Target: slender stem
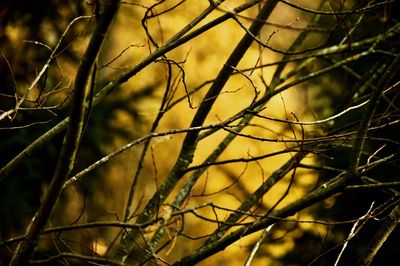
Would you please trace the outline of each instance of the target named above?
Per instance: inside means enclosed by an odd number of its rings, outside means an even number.
[[[400,222],[400,205],[397,205],[388,216],[384,219],[383,223],[372,239],[363,255],[362,255],[357,263],[358,266],[370,265],[379,250],[395,228]]]
[[[167,42],[130,70],[118,76],[101,89],[95,96],[93,100],[94,107],[116,88],[123,83],[129,80],[133,76],[160,57],[170,51],[182,45],[214,27],[224,22],[232,17],[232,14],[228,13],[219,17],[188,34],[187,33],[194,25],[187,27],[185,27],[175,35]],[[41,136],[22,151],[3,167],[0,170],[0,182],[36,151],[45,144],[68,127],[69,117],[67,117]],[[234,9],[234,12],[239,13],[259,3],[262,0],[251,0],[242,5],[241,5]]]
[[[129,192],[127,203],[125,208],[124,221],[126,221],[130,218],[135,192],[135,188],[140,174],[143,166],[145,156],[147,152],[148,147],[150,143],[150,139],[144,143],[143,147],[142,152],[138,161],[138,165],[134,175],[132,183]],[[226,0],[221,1],[217,1],[206,9],[198,16],[188,24],[181,30],[171,38],[168,42],[176,42],[189,31],[198,24],[220,5]],[[167,99],[169,95],[169,90],[171,77],[172,73],[171,66],[168,62],[168,82],[159,111],[150,129],[150,133],[153,133],[156,129],[160,121],[164,114],[164,110]]]
[[[398,65],[400,61],[400,54],[398,54],[391,64],[387,69],[384,75],[382,76],[378,86],[374,90],[370,98],[370,101],[362,118],[359,125],[359,130],[355,138],[353,145],[352,153],[349,167],[349,171],[355,173],[355,172],[359,165],[362,151],[368,130],[369,126],[374,115],[382,92],[386,87],[391,80],[394,74],[398,69]]]
[[[191,123],[190,127],[194,127],[201,126],[204,122],[218,96],[239,62],[249,48],[253,41],[252,35],[257,35],[263,26],[265,21],[273,11],[278,1],[274,0],[266,2],[249,29],[250,34],[246,33],[229,57],[212,85],[203,100]],[[197,141],[200,131],[192,131],[187,134],[184,140],[177,160],[174,166],[168,175],[165,181],[159,188],[147,204],[143,212],[138,217],[136,221],[140,223],[145,222],[153,216],[157,212],[158,208],[165,200],[181,178],[185,170],[193,160],[194,152],[197,146]],[[124,262],[131,252],[135,244],[133,240],[139,233],[137,230],[127,230],[123,232],[120,249],[116,253],[115,258]]]
[[[61,191],[65,178],[69,176],[74,166],[76,155],[81,137],[84,120],[84,114],[87,91],[87,83],[105,36],[118,9],[119,5],[119,1],[112,1],[105,9],[94,31],[91,39],[78,69],[73,92],[69,126],[62,147],[54,175],[44,197],[43,201],[27,229],[26,238],[17,247],[10,263],[11,266],[27,265],[30,257],[39,240],[39,235],[44,229]]]

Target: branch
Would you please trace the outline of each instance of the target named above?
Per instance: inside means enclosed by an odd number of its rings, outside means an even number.
[[[346,186],[351,178],[355,179],[349,171],[344,171],[326,183],[322,185],[303,197],[270,214],[263,218],[256,221],[250,226],[242,227],[222,238],[216,237],[214,242],[202,247],[196,251],[173,264],[175,266],[193,265],[210,256],[224,249],[231,244],[243,237],[251,234],[259,230],[267,228],[283,218],[291,216],[302,210],[331,196],[343,190]],[[360,173],[360,172],[364,173],[379,165],[377,164],[372,167],[371,165],[359,167],[357,172]],[[385,159],[379,163],[386,163]],[[396,157],[394,154],[391,158]]]
[[[43,230],[42,235],[72,231],[95,228],[100,227],[105,227],[128,228],[140,228],[142,229],[152,225],[162,220],[162,218],[158,218],[143,224],[138,224],[126,223],[118,221],[99,221],[88,223],[81,224],[77,224],[62,226],[48,228]],[[0,247],[14,243],[22,241],[26,239],[26,235],[22,235],[5,240],[0,242]]]
[[[369,244],[366,250],[357,263],[357,265],[363,266],[365,265],[369,265],[372,261],[377,253],[389,236],[400,222],[400,205],[397,205],[388,216],[384,219],[383,223],[379,229],[374,236],[372,240]]]
[[[80,260],[84,262],[85,264],[91,262],[94,264],[101,263],[107,263],[107,265],[125,265],[105,258],[83,255],[72,253],[61,253],[54,256],[52,256],[46,259],[30,260],[29,262],[34,265],[37,264],[45,265],[49,265],[49,263],[53,263],[64,258],[70,258]]]
[[[398,65],[400,61],[400,54],[398,54],[396,58],[392,61],[390,66],[387,69],[385,73],[381,78],[378,87],[373,91],[371,96],[370,101],[362,118],[359,125],[359,130],[355,138],[353,145],[353,150],[350,161],[349,168],[349,172],[355,172],[358,166],[359,166],[361,154],[366,137],[371,121],[373,117],[379,101],[381,95],[384,90],[388,85],[395,72],[398,70]]]
[[[199,131],[194,131],[187,134],[183,142],[182,147],[177,160],[173,168],[168,175],[165,182],[164,182],[149,201],[141,215],[139,215],[137,222],[141,223],[146,221],[155,214],[160,204],[166,199],[180,179],[187,166],[192,162],[198,139]],[[218,96],[239,62],[253,42],[252,36],[246,33],[229,57],[202,102],[191,123],[190,127],[194,127],[201,126],[204,122]],[[249,32],[255,36],[259,33],[264,24],[263,22],[269,17],[278,2],[278,0],[266,1],[256,19],[249,28]],[[135,236],[134,232],[125,231],[122,237],[121,247],[115,256],[116,259],[125,261],[135,245],[132,240]]]
[[[342,11],[325,11],[315,10],[303,7],[290,2],[286,0],[280,0],[287,5],[305,12],[310,13],[324,15],[337,15],[356,14],[360,14],[364,13],[371,12],[377,9],[394,2],[394,0],[385,1],[371,5],[361,8],[352,10]]]
[[[11,117],[11,114],[16,113],[29,94],[49,68],[50,64],[56,56],[59,48],[66,35],[69,31],[73,24],[82,19],[89,19],[92,17],[88,16],[79,16],[71,21],[68,25],[63,33],[60,38],[48,59],[43,67],[32,83],[31,83],[26,92],[19,100],[14,108],[5,112],[0,115],[0,121],[7,117]]]
[[[188,34],[187,33],[193,27],[185,27],[163,45],[151,54],[141,62],[130,70],[120,75],[111,81],[96,94],[93,100],[93,106],[97,105],[102,100],[117,87],[128,80],[154,61],[168,52],[184,44],[194,38],[201,35],[208,30],[222,23],[231,18],[232,14],[225,14]],[[69,117],[68,117],[55,126],[50,130],[41,136],[22,151],[12,160],[0,169],[0,181],[33,153],[50,140],[68,127]],[[234,9],[237,14],[259,3],[262,0],[252,0]],[[189,24],[193,26],[193,22]]]
[[[137,139],[121,147],[115,151],[110,153],[102,158],[98,160],[72,177],[63,184],[63,189],[72,184],[76,182],[92,171],[99,166],[107,162],[112,158],[126,150],[142,143],[150,140],[153,138],[166,136],[185,133],[190,132],[203,130],[215,128],[221,128],[238,119],[236,116],[232,118],[227,120],[221,123],[207,125],[203,126],[193,127],[185,129],[176,129],[168,131],[162,132],[153,132],[147,135]]]
[[[87,81],[107,32],[118,9],[119,1],[112,1],[106,8],[95,28],[93,34],[77,72],[73,92],[69,127],[66,134],[54,175],[40,207],[36,213],[28,227],[25,240],[18,245],[10,263],[13,266],[26,265],[37,244],[40,234],[46,225],[55,204],[61,191],[64,180],[71,172],[74,166],[75,159],[82,133],[86,96]]]
[[[248,198],[241,204],[237,211],[228,216],[228,218],[224,221],[228,224],[234,224],[243,216],[243,212],[246,212],[250,210],[250,208],[260,201],[265,194],[279,181],[297,165],[308,153],[304,151],[298,152],[280,167],[272,173],[270,177],[265,180],[257,190]],[[203,245],[204,246],[214,242],[218,239],[221,238],[230,227],[231,226],[222,225],[211,235]]]
[[[337,266],[350,240],[355,237],[360,230],[365,224],[367,220],[371,217],[372,207],[373,209],[374,202],[373,202],[368,210],[366,214],[362,215],[353,225],[351,230],[350,231],[348,236],[345,240],[343,244],[342,248],[335,262],[334,266]]]
[[[135,173],[129,192],[127,203],[125,207],[125,212],[124,216],[126,221],[130,218],[131,214],[131,208],[133,204],[133,200],[134,198],[136,185],[143,166],[144,159],[146,155],[150,141],[150,139],[145,141]],[[179,40],[185,33],[189,31],[198,24],[220,5],[224,0],[215,2],[206,9],[198,16],[188,24],[180,31],[172,37],[169,41],[172,42]],[[163,116],[168,105],[168,100],[170,88],[171,78],[172,73],[171,64],[169,63],[167,64],[168,70],[168,80],[166,89],[157,116],[154,120],[149,133],[153,133],[156,129],[160,121]],[[189,102],[190,106],[190,102],[189,95],[187,95]],[[184,75],[183,68],[181,70]],[[157,46],[158,50],[160,48]],[[150,40],[153,38],[149,38]]]

